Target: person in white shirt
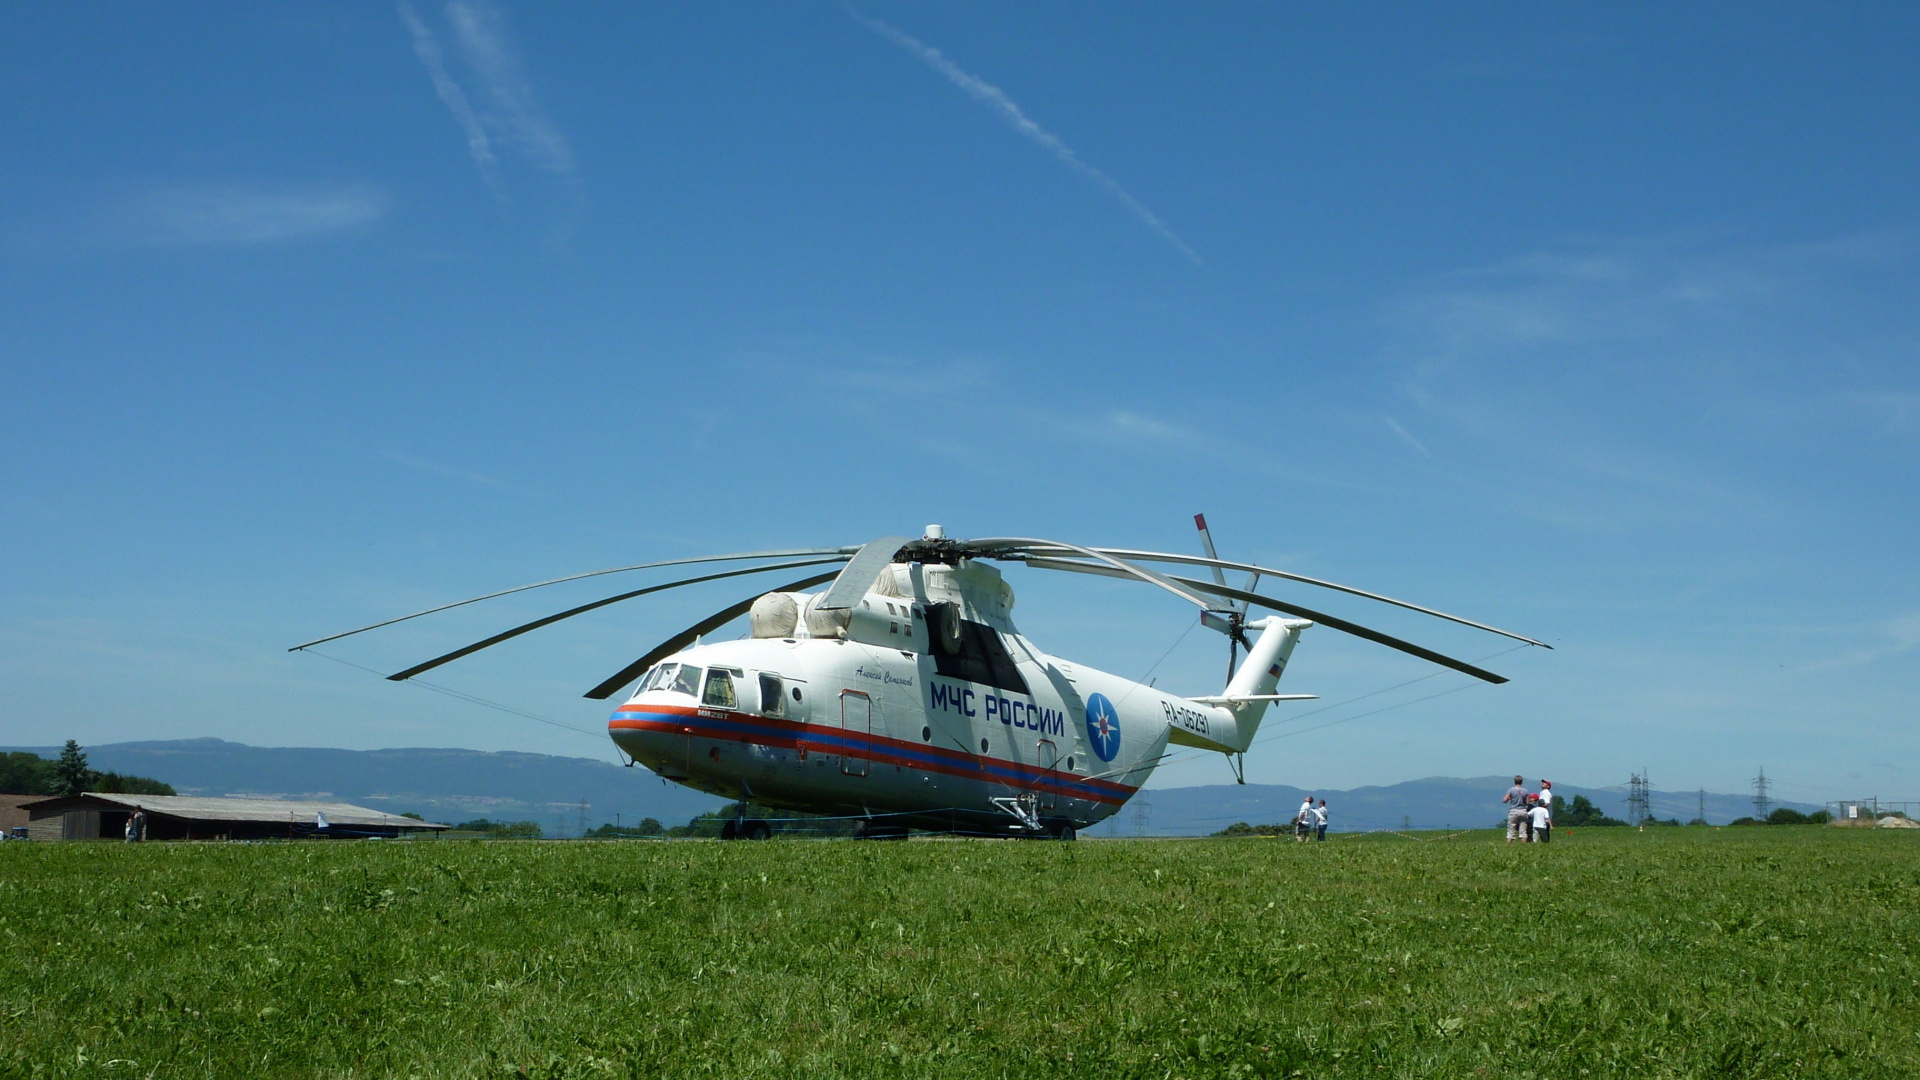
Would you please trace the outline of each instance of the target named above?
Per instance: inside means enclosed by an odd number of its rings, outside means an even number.
[[[1328,827],[1329,815],[1326,801],[1323,797],[1313,809],[1313,818],[1317,842],[1323,842]]]
[[[1532,842],[1545,843],[1550,842],[1551,822],[1551,811],[1545,800],[1535,802],[1528,810],[1531,826]]]
[[[1314,816],[1313,797],[1309,794],[1304,800],[1294,819],[1296,841],[1303,842],[1307,840],[1313,824]]]

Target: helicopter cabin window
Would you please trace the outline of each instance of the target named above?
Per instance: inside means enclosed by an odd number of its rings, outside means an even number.
[[[1025,694],[1030,692],[1026,681],[998,631],[990,626],[962,618],[958,609],[950,603],[936,603],[927,608],[928,638],[936,669],[940,675]]]
[[[737,701],[732,675],[727,670],[715,668],[708,670],[702,704],[715,707],[731,709],[736,707]]]
[[[698,698],[701,669],[691,665],[677,665],[678,670],[672,674],[670,684],[667,680],[668,676],[663,676],[659,687]]]
[[[758,677],[762,713],[769,717],[779,718],[785,716],[785,710],[782,681],[779,676],[761,672]]]

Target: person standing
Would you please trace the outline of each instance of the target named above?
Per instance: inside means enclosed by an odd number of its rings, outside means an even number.
[[[1309,793],[1303,801],[1294,820],[1296,842],[1305,842],[1308,838],[1312,825],[1314,816],[1313,798]]]
[[[1506,843],[1512,843],[1521,840],[1527,817],[1526,801],[1528,794],[1524,786],[1524,777],[1517,775],[1513,778],[1513,784],[1501,801],[1508,805]]]
[[[1323,797],[1314,809],[1314,822],[1317,842],[1324,842],[1329,820],[1329,813],[1326,801]]]
[[[1551,810],[1546,799],[1536,799],[1529,812],[1531,833],[1531,841],[1541,843],[1550,843],[1551,823]]]
[[[130,813],[127,818],[124,828],[124,843],[134,843],[137,835],[137,827],[136,814]]]

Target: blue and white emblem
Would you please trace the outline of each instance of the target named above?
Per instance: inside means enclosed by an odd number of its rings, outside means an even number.
[[[1095,692],[1089,698],[1085,709],[1086,729],[1092,750],[1102,762],[1111,762],[1119,750],[1121,739],[1121,730],[1116,710],[1108,698]]]

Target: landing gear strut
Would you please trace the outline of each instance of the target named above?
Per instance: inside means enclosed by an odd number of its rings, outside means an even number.
[[[770,839],[772,835],[772,828],[766,821],[757,819],[731,819],[724,822],[721,828],[720,839],[725,840],[741,839],[759,841]]]

